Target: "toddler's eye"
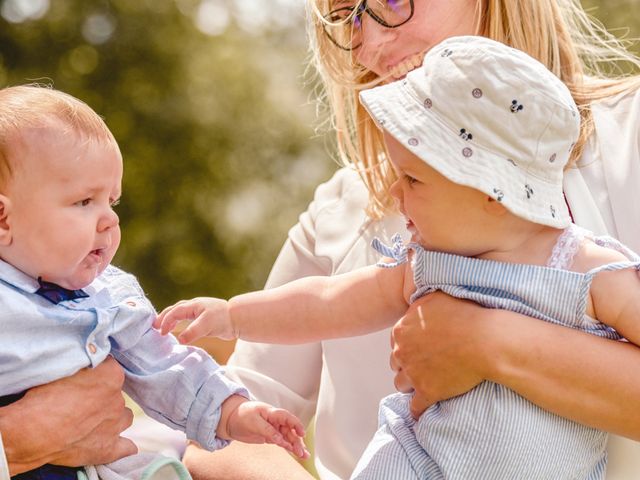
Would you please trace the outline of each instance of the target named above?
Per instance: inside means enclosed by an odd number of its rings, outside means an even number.
[[[418,181],[417,180],[417,179],[409,175],[405,174],[404,173],[404,177],[408,184],[413,184]]]
[[[79,206],[88,206],[91,202],[91,198],[87,198],[80,201],[76,202],[76,205]]]

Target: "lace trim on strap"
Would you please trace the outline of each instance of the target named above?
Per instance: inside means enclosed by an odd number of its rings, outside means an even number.
[[[377,262],[376,266],[387,268],[392,268],[407,262],[408,260],[408,248],[404,243],[399,233],[397,233],[392,236],[391,240],[392,244],[389,246],[383,243],[376,237],[372,240],[371,245],[377,252],[386,257],[394,259],[396,261],[388,263],[381,260]]]
[[[551,255],[546,264],[547,267],[565,270],[570,268],[583,240],[589,236],[589,232],[572,224],[566,228],[558,238],[553,248]]]

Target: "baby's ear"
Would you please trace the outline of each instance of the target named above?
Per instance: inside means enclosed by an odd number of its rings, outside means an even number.
[[[490,215],[498,217],[504,215],[507,211],[503,204],[490,196],[486,196],[484,204],[484,210]]]
[[[7,246],[11,244],[12,238],[11,230],[10,225],[9,218],[11,207],[11,200],[7,196],[0,194],[0,246]]]

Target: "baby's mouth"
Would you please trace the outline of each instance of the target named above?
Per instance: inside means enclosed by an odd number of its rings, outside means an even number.
[[[90,251],[89,256],[92,260],[99,262],[103,260],[102,259],[104,254],[104,248],[99,248],[101,249],[97,249]]]

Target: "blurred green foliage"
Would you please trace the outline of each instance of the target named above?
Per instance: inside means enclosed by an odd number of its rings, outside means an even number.
[[[311,93],[313,86],[305,80],[306,48],[303,0],[0,0],[0,86],[36,81],[51,84],[86,101],[105,118],[119,142],[125,159],[124,199],[119,209],[124,238],[115,263],[136,274],[158,309],[181,298],[207,294],[225,297],[250,289],[261,287],[289,228],[310,199],[314,185],[329,177],[336,165],[330,160],[331,140],[314,135],[314,125],[318,125]],[[630,36],[640,36],[640,0],[585,0],[584,5],[609,28],[630,26]]]
[[[281,2],[279,14],[288,14],[287,24],[241,24],[232,17],[238,3],[161,0],[134,1],[126,0],[6,0],[0,3],[0,86],[33,82],[48,83],[85,101],[103,116],[121,146],[125,164],[122,204],[118,207],[124,238],[114,263],[136,274],[158,309],[181,298],[209,294],[223,297],[261,287],[290,226],[306,206],[317,183],[329,177],[334,166],[321,139],[314,134],[315,110],[303,74],[307,57],[303,6],[291,8],[293,2]],[[220,34],[208,35],[200,30],[218,28]]]

